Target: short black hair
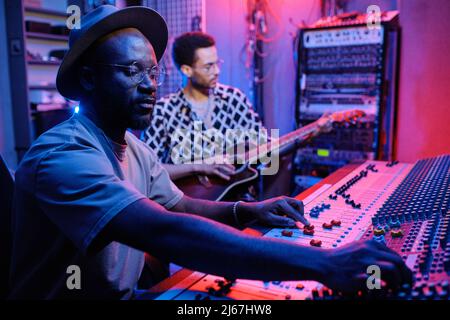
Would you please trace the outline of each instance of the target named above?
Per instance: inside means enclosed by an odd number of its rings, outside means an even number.
[[[199,32],[189,32],[183,34],[176,38],[173,44],[172,49],[172,54],[173,60],[175,64],[178,69],[183,65],[187,65],[192,66],[194,62],[195,58],[195,51],[200,48],[206,48],[211,47],[215,45],[215,41],[213,37],[205,33]]]

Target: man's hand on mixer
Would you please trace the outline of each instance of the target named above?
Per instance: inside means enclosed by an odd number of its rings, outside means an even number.
[[[304,207],[303,202],[294,198],[283,196],[258,202],[250,203],[240,203],[238,207],[238,212],[245,211],[251,220],[256,220],[260,223],[272,226],[283,227],[299,227],[299,223],[306,225],[310,224],[304,216]]]
[[[395,288],[404,284],[411,284],[413,280],[413,274],[404,263],[400,256],[386,246],[370,239],[369,241],[361,241],[348,244],[340,248],[328,251],[326,255],[329,263],[327,267],[327,276],[322,282],[332,289],[344,292],[355,292],[359,290],[368,290],[367,279],[372,275],[367,273],[367,268],[372,265],[378,266],[380,269],[381,280],[385,282],[388,287]]]

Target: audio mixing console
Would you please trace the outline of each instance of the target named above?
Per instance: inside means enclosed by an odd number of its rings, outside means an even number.
[[[304,200],[306,216],[314,227],[299,229],[272,229],[263,236],[278,238],[304,245],[333,249],[353,241],[372,238],[383,243],[400,254],[415,276],[415,284],[411,287],[406,286],[397,291],[371,290],[351,298],[435,299],[449,300],[450,259],[450,154],[436,158],[421,160],[414,164],[392,162],[370,161],[364,163],[335,185],[324,185]],[[195,272],[162,294],[157,299],[201,300],[206,299],[262,299],[266,300],[281,299],[324,299],[349,298],[331,291],[316,281],[267,282],[248,280],[229,280],[219,277]]]

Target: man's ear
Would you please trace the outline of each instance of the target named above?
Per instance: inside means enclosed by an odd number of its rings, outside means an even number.
[[[187,65],[181,65],[180,69],[183,74],[184,75],[189,78],[192,76],[192,71],[193,73],[192,67],[191,67]]]
[[[88,92],[93,91],[95,87],[94,80],[94,73],[91,67],[83,66],[79,69],[79,75],[80,83],[84,90]]]

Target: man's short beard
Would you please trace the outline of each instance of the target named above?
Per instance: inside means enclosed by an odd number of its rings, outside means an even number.
[[[192,85],[195,89],[202,90],[209,90],[213,88],[214,87],[212,87],[208,85],[204,85],[200,83],[195,81],[191,81]]]

